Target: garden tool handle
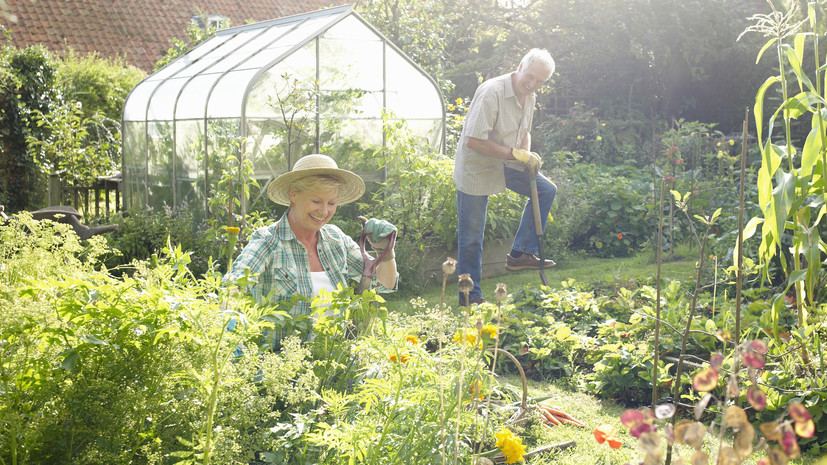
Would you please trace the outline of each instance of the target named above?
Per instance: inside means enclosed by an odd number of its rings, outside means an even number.
[[[535,229],[535,232],[539,238],[543,235],[542,224],[540,216],[539,199],[536,180],[537,170],[529,170],[531,195],[531,200],[533,209]]]
[[[539,201],[539,197],[537,187],[536,176],[539,170],[529,170],[531,201],[533,209],[533,213],[536,233],[538,242],[539,260],[539,274],[543,285],[548,286],[548,281],[545,275],[544,266],[545,268],[545,262],[542,223],[540,216]]]

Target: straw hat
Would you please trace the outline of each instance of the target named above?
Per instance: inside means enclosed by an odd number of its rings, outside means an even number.
[[[267,190],[268,197],[273,201],[281,205],[290,206],[289,189],[296,181],[307,176],[322,175],[329,175],[337,177],[340,181],[337,200],[340,205],[350,203],[360,198],[365,190],[364,181],[357,175],[347,170],[339,169],[335,161],[328,156],[319,154],[311,154],[301,158],[296,162],[291,171],[283,174],[269,183]]]

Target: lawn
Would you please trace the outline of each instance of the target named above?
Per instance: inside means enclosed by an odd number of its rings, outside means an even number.
[[[571,280],[578,283],[604,283],[608,284],[619,281],[630,282],[654,283],[658,271],[654,252],[627,257],[617,258],[576,257],[558,261],[556,266],[545,271],[549,286],[554,289],[561,288],[564,282]],[[661,277],[665,280],[677,280],[684,281],[692,278],[695,268],[697,249],[691,250],[687,247],[680,247],[672,255],[664,254],[661,267]],[[482,280],[481,286],[485,299],[493,301],[493,292],[497,283],[505,283],[510,293],[523,288],[538,288],[541,284],[539,273],[535,271],[507,272],[503,270],[503,274],[495,277]],[[402,282],[400,292],[384,295],[389,310],[406,314],[413,310],[408,301],[415,297],[422,297],[428,304],[435,305],[440,302],[442,290],[441,283],[426,287],[422,292],[416,295],[406,291]],[[448,279],[445,295],[445,305],[456,308],[458,301],[456,294],[456,274]]]

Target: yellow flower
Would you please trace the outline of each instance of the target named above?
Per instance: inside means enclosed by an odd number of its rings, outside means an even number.
[[[482,327],[481,333],[488,333],[490,338],[494,339],[497,338],[497,329],[495,325],[489,324],[487,324]]]
[[[505,458],[505,463],[508,464],[520,462],[524,461],[523,455],[527,452],[522,443],[520,438],[516,436],[509,430],[503,426],[501,433],[494,434],[497,439],[496,447],[500,448]]]
[[[469,346],[475,346],[477,338],[476,339],[475,331],[471,330],[468,330],[464,339]],[[458,331],[453,338],[453,342],[460,342],[462,336],[460,331]]]
[[[730,146],[734,146],[735,142],[735,140],[733,139],[731,139],[728,141]]]
[[[226,226],[226,231],[230,234],[238,235],[240,233],[240,229],[241,228],[237,227],[228,226],[227,228]]]
[[[581,140],[582,138],[581,134],[580,136],[579,134],[577,137],[577,140]]]
[[[485,395],[482,391],[482,384],[477,380],[475,380],[470,383],[469,390],[471,399],[474,400],[480,401],[484,400]]]
[[[551,213],[549,213],[547,222],[551,223],[554,222],[554,219]]]
[[[596,139],[598,141],[602,141],[602,137],[601,136],[597,136]]]
[[[417,336],[413,335],[409,335],[407,336],[406,337],[406,342],[407,342],[414,345],[418,344],[420,341]]]
[[[715,145],[718,147],[720,147],[722,145],[721,142],[719,142]]]

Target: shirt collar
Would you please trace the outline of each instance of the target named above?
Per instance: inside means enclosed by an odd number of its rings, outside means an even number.
[[[281,241],[298,240],[295,235],[290,226],[287,217],[290,210],[288,208],[276,224],[275,233],[276,238]],[[330,233],[327,229],[325,224],[319,231],[319,242],[328,241],[330,237]]]
[[[516,94],[513,87],[512,77],[517,73],[513,72],[506,75],[505,84],[505,98],[517,98]]]

